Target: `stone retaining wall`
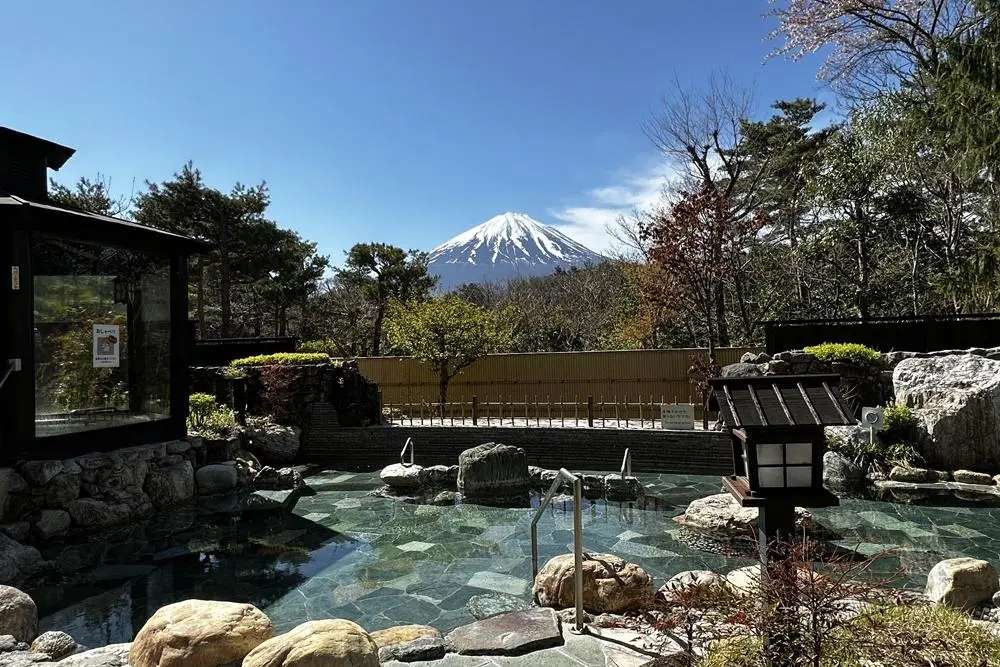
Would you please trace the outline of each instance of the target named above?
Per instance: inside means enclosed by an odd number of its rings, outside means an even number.
[[[123,523],[136,516],[192,499],[195,493],[195,470],[203,459],[200,439],[191,438],[193,442],[175,441],[135,446],[107,452],[95,452],[64,460],[40,460],[24,461],[11,468],[0,468],[0,531],[21,540],[31,537],[47,539],[75,528],[92,529]]]
[[[468,427],[399,427],[345,428],[331,430],[323,441],[304,443],[302,453],[305,460],[324,463],[340,469],[359,470],[374,470],[399,461],[399,453],[408,437],[412,437],[416,447],[415,461],[421,465],[456,464],[462,450],[490,441],[519,446],[526,450],[529,465],[551,468],[567,467],[577,470],[619,470],[626,447],[631,449],[634,472],[705,474],[732,474],[732,449],[729,435],[721,432],[567,428]]]

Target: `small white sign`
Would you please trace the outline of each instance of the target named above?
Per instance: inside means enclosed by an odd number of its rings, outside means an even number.
[[[119,325],[105,324],[93,324],[93,368],[118,368],[120,363],[120,340]]]
[[[661,405],[661,426],[664,429],[677,430],[694,430],[694,406],[691,404],[674,404],[665,404]]]

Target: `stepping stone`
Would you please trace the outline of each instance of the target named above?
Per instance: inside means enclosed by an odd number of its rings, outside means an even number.
[[[462,655],[484,655],[515,656],[538,650],[562,645],[563,641],[558,616],[552,608],[534,608],[529,610],[512,612],[492,617],[459,627],[451,631],[446,637],[447,642],[453,647],[455,652]]]
[[[479,594],[470,598],[466,604],[466,608],[473,617],[480,620],[506,613],[530,609],[532,607],[526,600],[502,593]]]

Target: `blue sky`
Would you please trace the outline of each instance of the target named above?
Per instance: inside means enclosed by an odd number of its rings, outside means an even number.
[[[761,107],[782,96],[830,96],[815,80],[816,62],[764,61],[774,44],[768,41],[767,0],[684,0],[640,2],[331,1],[209,2],[22,2],[6,7],[4,45],[5,78],[0,94],[0,123],[67,144],[79,152],[56,176],[65,182],[102,172],[119,194],[168,177],[190,159],[212,185],[226,190],[235,182],[268,181],[272,196],[271,217],[318,243],[337,263],[351,243],[373,239],[424,250],[500,212],[519,209],[601,250],[604,220],[652,197],[665,169],[640,128],[677,79],[696,84],[721,71],[754,88]]]

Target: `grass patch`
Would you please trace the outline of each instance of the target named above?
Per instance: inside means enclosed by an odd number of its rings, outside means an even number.
[[[857,343],[827,343],[805,347],[804,351],[821,360],[832,362],[836,361],[849,362],[860,365],[870,365],[883,368],[885,364],[881,354],[876,350],[865,345]]]
[[[305,352],[286,352],[272,354],[258,355],[232,360],[229,366],[239,368],[275,365],[302,365],[328,363],[332,360],[327,353]]]

